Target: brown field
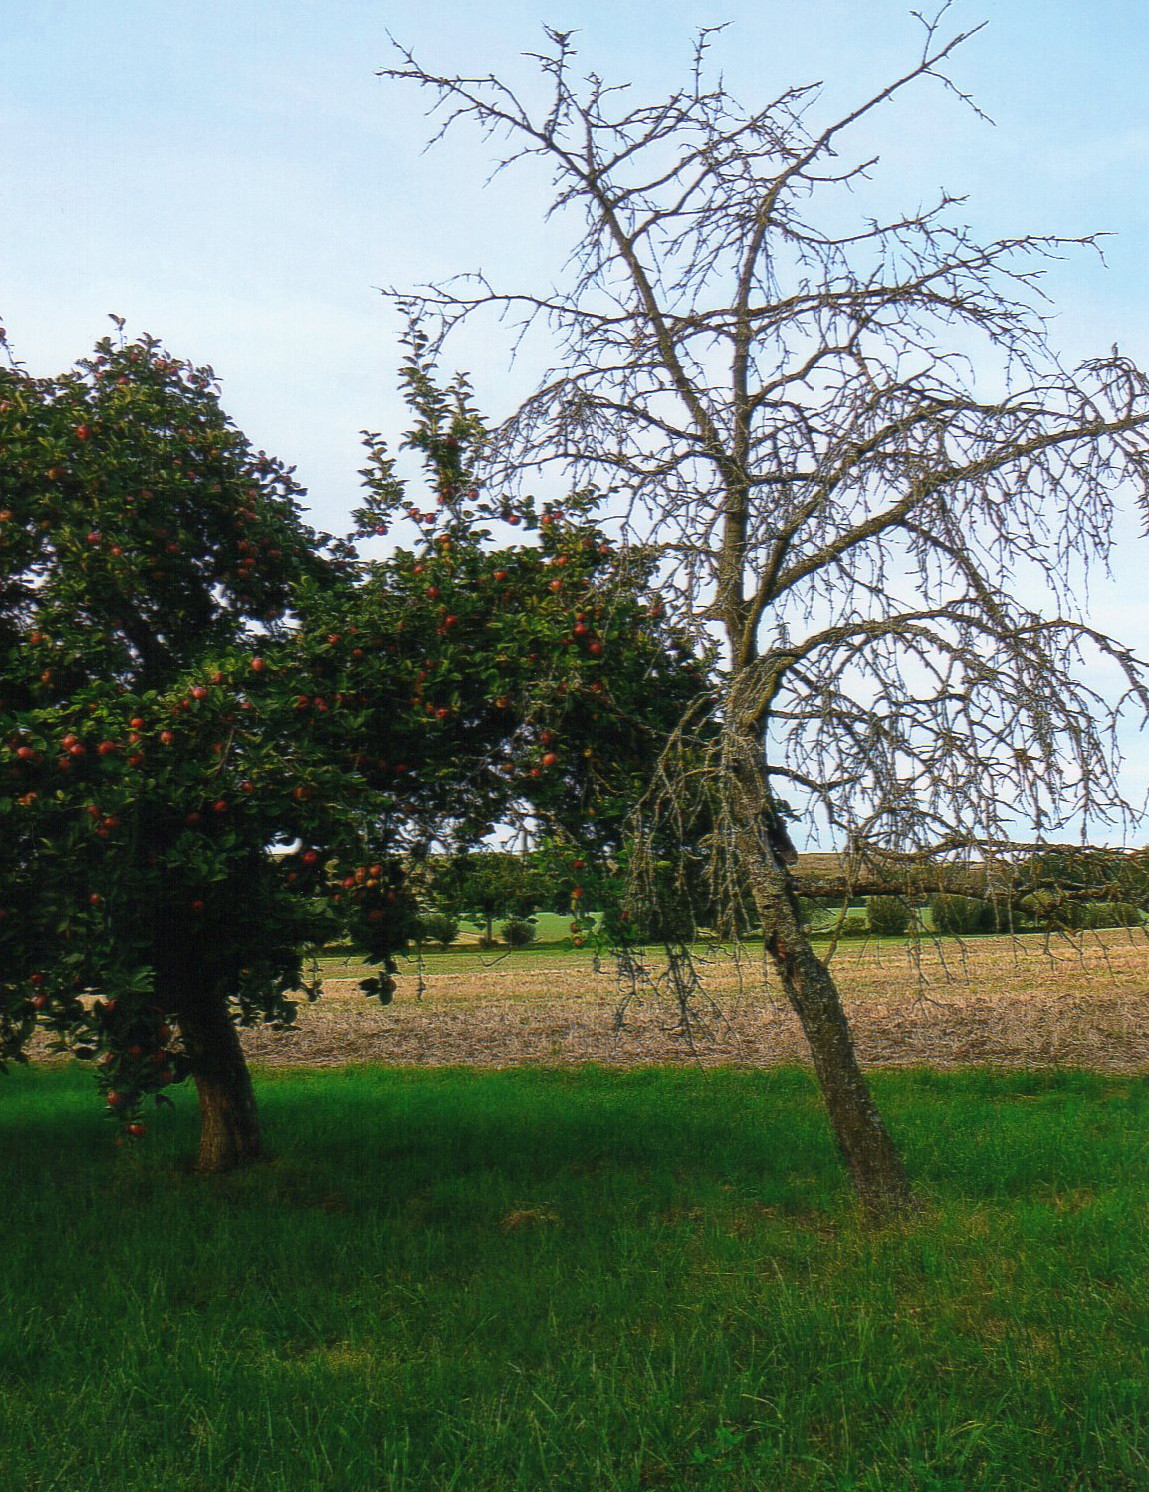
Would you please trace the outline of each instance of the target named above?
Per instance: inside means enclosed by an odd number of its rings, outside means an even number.
[[[685,1026],[675,1000],[654,979],[629,997],[609,964],[597,972],[589,958],[540,951],[492,960],[473,954],[429,960],[421,1000],[415,973],[401,973],[395,1002],[384,1009],[357,990],[358,970],[327,964],[323,1000],[300,1008],[298,1031],[245,1031],[242,1039],[252,1061],[267,1064],[374,1062],[425,1065],[452,1064],[504,1067],[528,1063],[626,1065],[681,1062],[759,1066],[805,1060],[801,1031],[773,981],[763,985],[761,964],[718,958],[700,965],[704,981]],[[884,1065],[985,1063],[1006,1066],[1069,1065],[1128,1072],[1149,1070],[1149,936],[1115,930],[1076,939],[986,938],[924,946],[918,963],[902,943],[840,947],[833,963],[864,1064]]]

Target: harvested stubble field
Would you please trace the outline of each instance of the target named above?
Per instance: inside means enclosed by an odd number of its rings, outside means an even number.
[[[257,1063],[327,1065],[357,1062],[422,1065],[465,1064],[496,1068],[526,1064],[623,1066],[684,1063],[759,1067],[806,1060],[806,1049],[798,1024],[772,980],[763,987],[761,962],[701,956],[696,963],[703,980],[685,1027],[674,997],[653,980],[633,994],[609,962],[597,971],[590,957],[540,950],[495,957],[475,955],[428,959],[420,999],[417,973],[400,973],[395,1003],[383,1009],[356,987],[363,970],[334,962],[324,965],[324,999],[300,1008],[297,1031],[244,1031],[245,1051]],[[916,953],[901,942],[840,947],[833,963],[864,1064],[889,1066],[925,1065],[1072,1066],[1119,1072],[1149,1071],[1149,936],[1117,929],[1072,940],[1036,936],[927,943]]]

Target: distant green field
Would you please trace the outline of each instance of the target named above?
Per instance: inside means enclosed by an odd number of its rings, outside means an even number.
[[[876,1072],[875,1091],[918,1181],[921,1212],[906,1224],[867,1233],[844,1186],[811,1077],[797,1070],[276,1070],[256,1075],[273,1161],[238,1175],[204,1180],[185,1170],[196,1126],[189,1092],[138,1147],[117,1151],[84,1071],[21,1069],[0,1080],[0,1486],[7,1492],[367,1492],[642,1492],[653,1487],[696,1492],[1143,1492],[1149,1484],[1149,1081],[1068,1073]]]
[[[571,914],[559,914],[548,912],[536,912],[531,919],[536,925],[536,942],[552,943],[570,939],[572,935],[570,926],[572,919]],[[460,929],[463,939],[477,939],[485,930],[482,924],[474,921],[461,920]],[[497,937],[503,919],[496,919],[494,924]]]
[[[522,949],[511,950],[500,944],[490,950],[479,949],[478,940],[483,930],[480,924],[464,920],[460,922],[461,936],[445,953],[434,945],[424,945],[424,958],[429,971],[454,972],[475,967],[482,961],[497,960],[501,966],[510,964],[525,969],[553,964],[556,956],[576,964],[591,964],[595,956],[594,947],[587,945],[580,949],[573,947],[569,914],[536,913],[537,936],[534,943]],[[324,972],[336,972],[339,968],[358,969],[363,961],[357,957],[348,957],[328,951],[320,958]],[[414,951],[399,960],[401,970],[412,970],[417,966]],[[825,943],[830,935],[828,929],[814,928],[811,935],[815,944]],[[864,903],[850,908],[851,916],[864,915]],[[902,943],[906,938],[874,940],[886,943]],[[970,938],[993,937],[998,934],[965,934]],[[709,953],[710,945],[700,942],[698,950]],[[1044,937],[1042,932],[1029,932],[1019,936]],[[761,943],[750,938],[747,946],[752,949]]]

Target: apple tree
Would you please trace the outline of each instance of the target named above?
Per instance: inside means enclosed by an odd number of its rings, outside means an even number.
[[[364,840],[373,817],[359,777],[319,757],[294,728],[295,594],[306,581],[336,585],[350,581],[350,553],[314,534],[301,520],[298,486],[284,466],[253,450],[220,409],[211,371],[179,363],[152,340],[100,343],[93,357],[58,379],[35,379],[14,364],[0,372],[0,718],[4,875],[0,897],[0,1056],[18,1056],[36,1021],[79,1055],[93,1059],[110,1108],[134,1134],[142,1133],[141,1099],[190,1074],[197,1086],[203,1120],[200,1166],[214,1170],[259,1154],[260,1140],[251,1087],[232,1020],[289,1019],[287,992],[300,984],[302,949],[332,935],[336,925],[323,878],[329,858]],[[402,915],[388,915],[392,938],[402,944]]]
[[[418,512],[416,544],[372,565],[304,524],[292,473],[250,446],[221,410],[210,369],[189,368],[147,340],[100,344],[93,357],[58,379],[33,379],[16,364],[0,373],[0,816],[0,1058],[19,1056],[37,1024],[94,1067],[110,1110],[133,1136],[144,1132],[143,1100],[190,1076],[203,1117],[198,1167],[220,1170],[258,1157],[263,1141],[236,1024],[291,1020],[308,949],[345,936],[381,967],[364,989],[389,1000],[395,959],[414,929],[410,867],[434,843],[462,848],[517,811],[585,820],[629,790],[659,744],[656,702],[672,698],[685,655],[662,631],[656,604],[592,522],[590,498],[575,499],[573,512],[487,500],[474,485],[469,464],[484,435],[462,382],[440,392],[420,343],[404,371],[416,424],[407,442],[423,452],[437,495],[430,523]],[[377,534],[414,511],[381,442],[372,436],[359,534]],[[531,542],[497,548],[487,519],[522,528]]]

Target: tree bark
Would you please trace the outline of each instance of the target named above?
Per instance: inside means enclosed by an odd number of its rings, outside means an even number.
[[[735,849],[763,926],[765,944],[806,1037],[834,1136],[862,1206],[874,1221],[887,1220],[909,1210],[913,1200],[906,1168],[877,1108],[856,1057],[849,1025],[834,978],[818,958],[803,928],[791,877],[781,852],[773,844],[759,805],[767,801],[766,780],[761,768],[761,748],[755,736],[747,732],[734,755],[732,778]]]
[[[856,1058],[850,1028],[835,981],[817,956],[802,928],[789,888],[787,871],[760,862],[749,868],[756,906],[762,918],[766,943],[788,999],[797,1014],[807,1040],[835,1138],[863,1207],[877,1221],[906,1211],[912,1200],[908,1174],[877,1108]]]
[[[195,1170],[202,1173],[223,1173],[262,1158],[263,1151],[260,1126],[251,1078],[237,1032],[228,1012],[226,999],[220,997],[182,1003],[175,1013],[198,1093],[201,1118],[201,1134]]]

